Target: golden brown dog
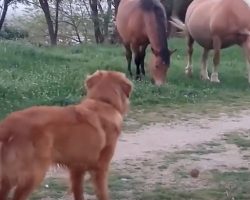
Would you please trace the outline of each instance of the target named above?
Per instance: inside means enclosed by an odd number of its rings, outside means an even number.
[[[87,91],[87,97],[79,104],[65,107],[51,106],[36,106],[12,113],[0,123],[0,165],[0,200],[6,200],[9,193],[12,188],[16,187],[14,193],[13,200],[25,200],[35,188],[39,186],[50,166],[54,164],[59,164],[67,167],[70,173],[71,185],[73,194],[75,200],[83,200],[83,177],[86,172],[90,172],[98,200],[109,200],[108,189],[108,171],[110,162],[114,152],[118,137],[121,131],[121,127],[124,116],[129,111],[129,99],[133,88],[132,84],[123,73],[111,71],[97,71],[86,79],[85,84]]]

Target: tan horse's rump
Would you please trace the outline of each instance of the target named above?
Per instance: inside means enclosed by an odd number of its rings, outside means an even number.
[[[246,0],[194,0],[188,7],[185,19],[185,24],[181,22],[178,18],[172,18],[171,23],[177,27],[182,29],[187,38],[188,52],[188,63],[186,68],[186,72],[188,75],[192,75],[192,63],[193,43],[195,41],[204,48],[202,57],[201,76],[202,80],[209,80],[207,65],[208,54],[210,50],[214,49],[213,68],[211,78],[211,82],[220,82],[218,75],[218,68],[220,60],[220,53],[221,49],[227,48],[233,45],[239,45],[244,50],[248,68],[248,80],[250,83],[250,20],[250,10],[249,6],[246,2]]]
[[[43,179],[47,170],[51,165],[58,164],[69,170],[72,191],[75,200],[83,200],[83,179],[86,172],[90,172],[95,188],[96,195],[99,200],[108,200],[108,175],[109,165],[113,156],[118,138],[121,132],[122,123],[124,115],[128,112],[130,95],[132,91],[132,83],[127,79],[123,73],[102,70],[96,72],[88,77],[85,82],[87,92],[87,96],[77,105],[70,105],[65,107],[53,106],[36,106],[14,112],[7,116],[0,124],[0,200],[7,200],[10,190],[14,188],[13,200],[26,200],[33,190],[39,186]]]
[[[124,46],[126,50],[126,56],[128,64],[128,71],[132,77],[131,65],[132,55],[132,51],[134,54],[134,59],[136,66],[136,79],[141,79],[141,73],[145,75],[144,65],[145,53],[146,48],[150,43],[153,55],[152,56],[152,61],[150,66],[150,70],[153,82],[159,85],[163,84],[165,82],[166,76],[167,71],[170,65],[170,57],[172,52],[168,49],[167,36],[167,20],[164,8],[160,1],[156,0],[121,0],[119,5],[117,14],[116,18],[116,22],[117,30],[122,40]]]

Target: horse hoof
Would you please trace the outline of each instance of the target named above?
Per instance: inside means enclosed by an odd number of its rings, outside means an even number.
[[[211,77],[211,82],[216,83],[220,83],[220,80],[218,78],[218,74],[212,74]]]
[[[210,81],[210,78],[207,76],[200,75],[200,79],[203,81]]]
[[[188,77],[192,77],[193,76],[192,69],[188,68],[185,69],[185,73]]]
[[[135,80],[137,81],[141,81],[141,76],[136,76]]]

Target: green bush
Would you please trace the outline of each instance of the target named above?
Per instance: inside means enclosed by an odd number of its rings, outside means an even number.
[[[4,27],[2,31],[0,31],[0,39],[14,40],[26,38],[28,37],[28,32],[24,30],[15,28],[16,27]]]

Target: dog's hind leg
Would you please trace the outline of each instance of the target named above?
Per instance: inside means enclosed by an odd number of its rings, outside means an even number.
[[[102,168],[99,169],[91,173],[93,182],[95,189],[98,200],[107,200],[109,199],[108,190],[108,171],[106,169]]]
[[[8,195],[10,190],[11,190],[11,186],[8,180],[7,180],[3,178],[1,181],[0,186],[0,199],[3,200],[7,200]]]
[[[16,188],[14,193],[13,200],[26,200],[31,193],[34,188],[35,184],[34,185],[34,181],[35,180],[31,179],[25,183],[21,185],[17,185],[17,188]]]
[[[39,163],[37,164],[41,164],[40,167],[35,170],[33,174],[32,172],[28,175],[30,176],[25,178],[27,179],[21,183],[18,184],[15,190],[13,200],[26,200],[31,193],[42,181],[45,176],[46,172],[48,168],[48,165],[45,167],[44,163]]]
[[[41,156],[39,159],[35,158],[34,158],[33,162],[27,170],[21,174],[23,175],[19,177],[18,180],[17,186],[14,192],[14,195],[13,200],[26,200],[33,190],[40,185],[43,180],[50,165],[50,160],[46,159],[41,159]]]
[[[83,177],[85,173],[86,172],[80,169],[70,169],[71,188],[72,191],[74,196],[74,200],[84,200],[84,198],[83,191],[84,193],[83,186]]]

